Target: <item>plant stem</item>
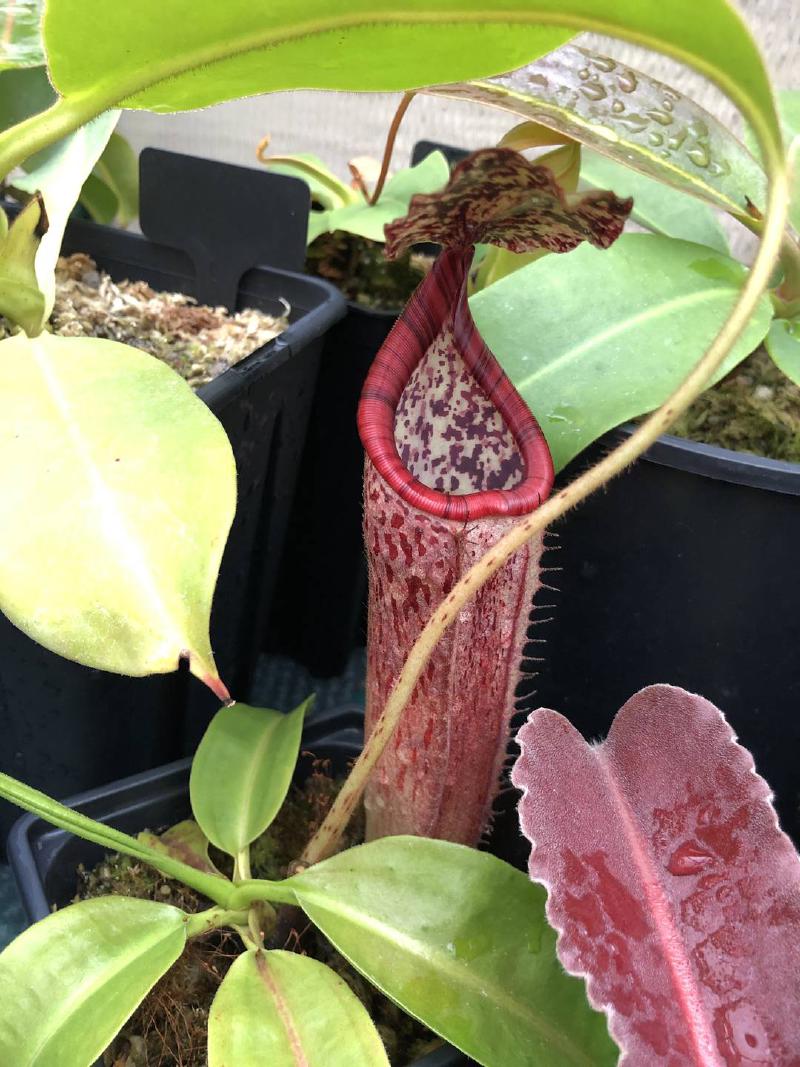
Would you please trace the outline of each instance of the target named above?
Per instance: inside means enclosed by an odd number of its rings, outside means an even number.
[[[228,903],[229,907],[239,909],[249,908],[254,902],[262,901],[296,905],[297,901],[289,882],[275,882],[259,879],[254,879],[238,883],[234,888]]]
[[[300,864],[313,865],[334,853],[371,774],[399,722],[406,705],[437,642],[475,593],[523,544],[622,471],[656,441],[701,392],[743,330],[768,283],[775,258],[781,248],[789,194],[787,172],[778,164],[774,169],[767,214],[758,254],[731,314],[703,357],[663,405],[609,455],[518,523],[463,576],[431,616],[411,650],[383,710],[360,755],[326,817],[304,851]]]
[[[247,922],[247,913],[243,911],[237,911],[216,907],[186,917],[187,937],[194,937],[208,932],[222,926],[238,926]]]
[[[248,846],[237,854],[234,860],[234,869],[233,878],[234,882],[246,881],[251,879],[250,855]]]
[[[390,164],[398,131],[403,118],[411,102],[416,94],[413,90],[404,94],[391,122],[387,136],[380,174],[372,195],[369,201],[370,205],[376,204],[383,190]]]

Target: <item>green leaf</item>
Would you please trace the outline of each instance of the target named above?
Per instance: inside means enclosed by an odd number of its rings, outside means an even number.
[[[289,156],[259,156],[260,160],[273,171],[303,180],[309,187],[312,201],[319,204],[326,210],[343,207],[349,204],[358,204],[362,199],[361,194],[340,179],[315,155],[306,153]]]
[[[161,853],[204,873],[220,877],[224,877],[209,858],[209,842],[199,826],[194,820],[184,820],[158,835],[147,831],[137,834],[137,840],[157,853]]]
[[[308,957],[284,951],[250,952],[238,957],[226,975],[215,997],[209,1016],[209,1067],[331,1067],[389,1067],[389,1062],[379,1036],[365,1009],[345,982],[326,966]]]
[[[185,7],[154,0],[140,0],[135,4],[108,4],[107,0],[48,0],[44,25],[45,44],[54,85],[63,95],[110,92],[126,106],[163,112],[201,107],[232,98],[288,88],[399,89],[430,82],[492,74],[517,66],[563,43],[572,31],[536,25],[536,5],[527,0],[511,0],[505,6],[511,15],[498,19],[474,0],[441,0],[425,3],[391,0],[308,0],[300,7],[291,0],[272,0],[267,4],[253,4],[251,0],[227,0],[222,4],[193,5],[189,18]],[[87,48],[87,35],[102,25],[102,37]],[[520,16],[512,34],[507,25]]]
[[[800,317],[793,320],[775,319],[772,323],[766,338],[765,345],[769,354],[775,363],[784,374],[796,384],[800,386]]]
[[[766,178],[759,164],[741,143],[713,116],[672,88],[624,64],[582,48],[567,46],[523,70],[485,82],[433,88],[432,93],[482,102],[551,127],[630,168],[737,215],[746,215],[747,199],[763,208],[766,198]],[[702,21],[710,28],[717,18],[709,5],[704,5]],[[695,26],[686,25],[687,43],[698,23],[696,15],[687,16]],[[677,6],[670,4],[670,19],[674,13],[677,27]],[[638,4],[643,16],[650,4]],[[624,195],[627,190],[611,185],[614,191]],[[629,8],[627,2],[615,8]]]
[[[793,89],[778,92],[778,105],[781,121],[781,126],[786,142],[790,143],[794,138],[800,136],[800,90]],[[789,211],[789,223],[800,234],[800,169],[796,159],[793,173],[791,201]],[[750,129],[745,129],[745,142],[757,158],[761,156]]]
[[[212,844],[235,857],[270,825],[286,797],[298,757],[304,716],[313,698],[309,698],[289,714],[238,703],[222,708],[210,723],[194,757],[190,780],[190,793],[193,812],[199,825]]]
[[[41,24],[43,0],[0,0],[0,70],[17,67],[41,66],[44,62],[44,57],[41,38]]]
[[[36,276],[36,257],[47,227],[47,220],[43,213],[41,197],[33,197],[8,229],[0,245],[0,312],[28,332],[37,333],[45,314],[45,297],[39,287]]]
[[[110,225],[117,215],[119,207],[119,201],[113,189],[93,173],[86,178],[80,193],[79,202],[85,209],[93,221],[105,225]]]
[[[33,115],[45,110],[58,98],[50,83],[45,66],[37,66],[0,70],[0,129],[4,130]]]
[[[446,842],[407,837],[381,839],[336,855],[289,880],[298,900],[311,919],[356,968],[406,1010],[486,1067],[565,1067],[572,1064],[600,1067],[616,1063],[617,1051],[608,1035],[604,1018],[589,1008],[583,983],[564,974],[556,958],[555,935],[545,920],[545,891],[524,874],[488,854]]]
[[[221,425],[180,376],[155,358],[116,341],[44,335],[31,339],[19,335],[0,342],[0,389],[6,412],[0,427],[0,607],[17,626],[47,648],[85,665],[137,676],[172,671],[185,656],[192,672],[221,693],[208,635],[211,598],[235,504],[235,466],[230,445]]]
[[[201,870],[178,859],[169,851],[152,847],[144,837],[134,838],[112,827],[91,819],[8,775],[0,772],[0,796],[62,829],[113,852],[119,852],[146,863],[170,877],[178,879],[219,904],[226,903],[235,888],[225,879],[226,886],[221,885],[222,880],[216,876],[211,877]]]
[[[45,315],[40,324],[40,329],[52,309],[55,298],[55,267],[60,252],[64,231],[71,212],[80,195],[82,187],[104,149],[119,117],[119,112],[109,111],[90,122],[59,142],[37,160],[28,161],[28,173],[14,180],[14,187],[32,193],[38,191],[43,197],[49,225],[48,231],[40,243],[36,258],[36,273],[39,285],[46,298]]]
[[[581,170],[581,179],[589,188],[612,189],[618,196],[631,196],[634,200],[632,219],[653,232],[706,245],[724,254],[729,254],[730,250],[725,232],[713,209],[691,196],[589,150],[584,149]]]
[[[600,252],[586,245],[565,256],[551,256],[527,266],[476,295],[469,304],[481,334],[535,414],[550,445],[557,471],[602,433],[661,404],[686,375],[727,318],[745,278],[744,266],[706,247],[657,235],[625,234],[610,249]],[[762,297],[749,325],[717,373],[716,380],[757,347],[768,330],[773,311],[768,298]]]
[[[384,226],[407,213],[411,198],[418,193],[433,193],[442,188],[447,182],[450,176],[449,166],[443,153],[435,150],[414,167],[401,170],[388,180],[377,203],[373,206],[361,199],[359,203],[351,204],[325,212],[312,212],[309,219],[309,243],[321,234],[341,230],[380,243],[384,242]]]
[[[112,218],[122,227],[128,226],[138,214],[139,206],[139,179],[138,158],[126,139],[113,131],[94,168],[93,176],[104,183],[112,192],[117,202],[117,209]]]
[[[0,956],[0,1062],[15,1067],[86,1067],[102,1052],[143,998],[183,951],[186,938],[185,914],[171,905],[121,897],[106,897],[81,902],[56,912],[25,931]]]
[[[778,92],[778,101],[782,128],[787,141],[791,141],[795,138],[800,137],[800,90],[795,89]],[[800,152],[795,158],[793,174],[791,200],[789,213],[790,223],[795,230],[800,234],[800,166],[797,161],[800,157]]]

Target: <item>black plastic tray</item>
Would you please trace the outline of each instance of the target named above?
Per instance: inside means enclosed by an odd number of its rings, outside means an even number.
[[[64,907],[74,898],[78,863],[93,866],[103,858],[105,850],[48,824],[35,816],[28,814],[17,820],[9,836],[8,854],[26,914],[33,923],[47,916],[54,906]],[[188,791],[190,760],[186,759],[147,773],[127,778],[108,786],[81,794],[65,802],[72,807],[91,817],[130,834],[175,823],[191,816]],[[335,772],[345,772],[349,761],[357,756],[362,744],[363,711],[353,707],[338,709],[314,717],[304,729],[303,750],[312,750],[316,757],[329,759]],[[417,1060],[411,1067],[465,1067],[474,1062],[448,1046]],[[312,760],[305,754],[297,768],[300,780],[308,773]]]
[[[307,213],[307,197],[303,183],[277,175],[150,150],[142,155],[142,188],[169,198],[170,181],[195,190],[196,200],[185,198],[185,225],[194,227],[190,254],[139,235],[76,220],[69,224],[63,246],[65,252],[86,251],[114,278],[140,278],[157,288],[196,293],[195,276],[200,275],[205,300],[214,300],[208,286],[216,277],[223,293],[235,276],[238,306],[281,312],[281,297],[291,303],[290,328],[202,389],[198,393],[220,420],[231,438],[238,471],[238,510],[224,556],[212,613],[212,643],[223,678],[236,696],[245,697],[260,649],[266,613],[278,568],[318,367],[319,354],[326,330],[344,314],[345,303],[338,290],[324,282],[289,270],[254,266],[239,277],[244,262],[241,247],[226,267],[225,251],[204,235],[202,218],[197,217],[204,198],[207,215],[215,220],[241,207],[244,186],[260,197],[269,227],[253,217],[247,234],[248,254],[269,260],[272,248],[254,239],[253,233],[278,244],[280,262],[303,257],[306,215],[296,213],[297,193]],[[106,782],[112,769],[124,775],[157,766],[193,750],[219,702],[184,673],[135,680],[79,666],[43,649],[0,615],[0,768],[32,785],[62,795]],[[4,839],[17,812],[5,803],[0,804],[0,839]],[[283,197],[289,201],[281,238],[272,213]],[[219,196],[233,182],[240,199],[227,205]],[[143,222],[147,217],[147,199],[143,200]],[[213,270],[206,261],[214,250]]]

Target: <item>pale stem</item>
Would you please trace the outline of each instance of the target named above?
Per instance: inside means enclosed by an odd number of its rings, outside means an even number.
[[[391,122],[385,146],[380,174],[372,195],[369,201],[370,205],[375,205],[380,197],[387,177],[396,138],[402,120],[409,106],[415,95],[415,91],[409,91],[404,94]]]
[[[187,937],[194,937],[224,926],[231,926],[235,927],[247,921],[247,913],[243,911],[235,911],[219,907],[215,907],[186,917]]]
[[[311,866],[336,852],[343,833],[375,767],[395,729],[412,694],[417,681],[441,636],[480,588],[525,543],[626,468],[660,437],[705,387],[747,324],[769,280],[774,260],[781,247],[788,203],[788,178],[781,165],[776,167],[771,185],[768,209],[758,254],[730,316],[703,357],[663,405],[609,455],[539,507],[535,512],[521,520],[460,579],[448,596],[430,618],[410,652],[382,712],[326,818],[305,849],[300,863]]]
[[[251,879],[250,854],[248,845],[236,855],[234,859],[234,867],[233,878],[234,882],[246,881]]]

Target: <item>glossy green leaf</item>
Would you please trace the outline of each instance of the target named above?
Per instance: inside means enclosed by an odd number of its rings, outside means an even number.
[[[169,905],[121,897],[105,897],[82,902],[60,910],[23,932],[0,956],[0,1063],[13,1067],[86,1067],[101,1053],[150,989],[180,955],[186,940],[185,913]]]
[[[55,299],[55,268],[68,219],[81,193],[82,187],[104,149],[119,117],[119,112],[108,111],[62,140],[44,155],[40,164],[31,167],[26,174],[14,180],[15,187],[31,193],[39,191],[43,196],[48,220],[48,230],[41,242],[36,257],[36,273],[39,286],[45,296],[45,318],[49,316]]]
[[[772,322],[766,338],[765,344],[770,356],[783,373],[796,384],[800,386],[800,318],[792,320],[776,319]]]
[[[565,256],[550,256],[522,269],[476,295],[469,304],[481,334],[541,424],[558,470],[602,433],[661,404],[686,375],[726,320],[745,278],[744,266],[701,245],[655,235],[623,235],[610,249],[600,252],[586,245]],[[769,300],[763,296],[749,325],[717,373],[719,379],[757,346],[768,330],[773,313]]]
[[[117,210],[112,218],[122,227],[128,226],[138,214],[139,206],[139,175],[138,158],[127,140],[117,132],[113,131],[95,166],[92,176],[101,181],[113,192],[117,202]]]
[[[166,849],[152,847],[144,834],[134,838],[112,827],[94,820],[4,773],[0,773],[0,796],[50,823],[83,839],[97,844],[111,852],[118,852],[148,864],[170,877],[178,879],[219,904],[226,903],[235,889],[228,881],[224,887],[217,876],[210,876],[193,864],[187,864]]]
[[[631,196],[635,200],[631,219],[653,232],[706,245],[724,254],[729,254],[730,250],[726,235],[717,215],[710,206],[680,191],[585,148],[582,154],[581,177],[583,186],[600,189],[610,189],[620,196]]]
[[[45,312],[45,297],[39,286],[36,275],[36,259],[47,225],[40,198],[33,197],[7,230],[0,244],[0,312],[28,332],[35,333],[40,328]]]
[[[0,0],[0,71],[7,68],[41,66],[44,61],[41,36],[41,22],[43,6],[43,0]]]
[[[230,444],[219,422],[173,370],[140,350],[107,340],[60,337],[44,334],[31,340],[21,335],[0,341],[0,391],[6,408],[0,431],[0,608],[25,632],[51,650],[89,666],[134,675],[173,671],[184,656],[194,673],[222,694],[209,644],[208,631],[211,600],[226,537],[235,509],[235,467]]]
[[[486,1067],[567,1067],[572,1064],[599,1067],[616,1063],[617,1051],[606,1030],[605,1019],[588,1006],[583,983],[564,974],[556,958],[555,937],[544,916],[545,891],[522,873],[490,855],[446,842],[407,837],[385,838],[347,851],[314,866],[289,881],[308,917],[360,971],[410,1013]]]
[[[209,1017],[209,1067],[330,1067],[390,1067],[380,1038],[364,1007],[345,982],[328,967],[308,957],[284,951],[251,952],[239,957],[225,976],[212,1005]]]
[[[766,197],[766,176],[755,159],[730,131],[703,109],[671,87],[610,58],[570,45],[524,69],[492,80],[465,85],[443,86],[428,90],[436,94],[481,102],[550,127],[641,173],[739,216],[746,214],[747,199],[763,208]],[[706,4],[702,21],[713,14]],[[696,13],[686,17],[697,25]],[[621,195],[626,191],[612,186]]]
[[[221,708],[208,727],[193,760],[190,781],[191,804],[197,822],[213,845],[234,856],[241,851],[268,827],[279,810],[287,794],[299,753],[304,715],[313,698],[309,698],[289,714],[239,703]]]
[[[141,832],[136,836],[138,841],[154,851],[175,859],[201,872],[219,877],[224,877],[211,860],[209,854],[209,842],[199,826],[194,820],[184,820],[160,834],[155,834],[148,831]]]
[[[361,197],[358,202],[323,212],[312,212],[309,218],[308,243],[322,234],[340,230],[378,242],[384,242],[384,226],[406,214],[411,198],[418,193],[433,193],[442,188],[448,181],[450,174],[449,166],[443,153],[435,150],[414,167],[399,171],[388,180],[377,203],[371,206]]]

